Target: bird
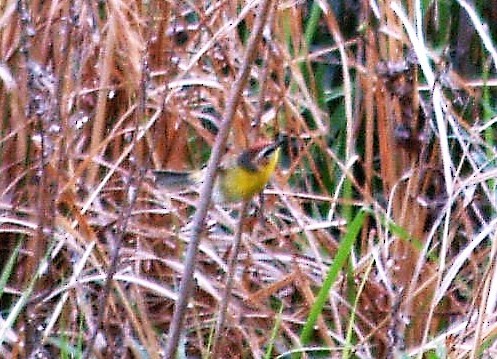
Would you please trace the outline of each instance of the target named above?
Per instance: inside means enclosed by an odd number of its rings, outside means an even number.
[[[260,141],[243,151],[236,157],[228,160],[218,168],[217,177],[214,184],[213,193],[214,202],[219,203],[235,203],[249,200],[262,191],[272,176],[277,166],[281,151],[282,137],[272,142],[264,141]],[[166,170],[156,170],[152,171],[155,182],[159,188],[181,188],[198,187],[201,183],[205,175],[205,169],[186,172]]]

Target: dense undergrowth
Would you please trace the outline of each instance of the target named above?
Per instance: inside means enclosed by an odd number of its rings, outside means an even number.
[[[460,358],[497,356],[495,306],[497,302],[495,160],[495,96],[497,53],[494,47],[496,11],[482,2],[470,5],[464,1],[330,1],[326,2],[270,1],[262,37],[256,42],[256,56],[244,62],[248,42],[262,1],[28,1],[0,1],[0,171],[0,265],[0,356],[9,358],[40,357],[78,358],[84,356],[102,358],[162,358],[185,264],[185,250],[191,238],[190,223],[198,204],[196,193],[163,191],[154,184],[149,170],[163,168],[183,171],[206,165],[232,96],[238,101],[226,147],[229,158],[259,140],[286,136],[279,168],[262,197],[251,202],[243,224],[242,244],[229,297],[226,328],[217,336],[213,333],[219,313],[239,210],[238,205],[210,205],[195,262],[194,286],[177,345],[180,358],[209,358],[215,345],[221,358],[385,358],[392,357]],[[250,70],[240,96],[231,92],[244,65]]]

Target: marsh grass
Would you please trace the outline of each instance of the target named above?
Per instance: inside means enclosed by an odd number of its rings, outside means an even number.
[[[194,286],[178,345],[179,356],[208,358],[215,343],[223,358],[357,357],[362,358],[413,357],[460,358],[496,355],[495,332],[496,275],[495,112],[496,63],[494,14],[482,5],[475,9],[461,0],[441,2],[332,2],[275,2],[270,12],[228,137],[227,156],[236,154],[259,139],[287,135],[280,167],[265,192],[263,206],[255,198],[249,209],[227,312],[226,329],[213,344],[237,219],[237,206],[210,205],[195,265]],[[154,186],[149,169],[183,170],[202,167],[207,162],[253,27],[258,2],[82,1],[19,1],[0,3],[0,171],[0,233],[2,274],[0,280],[0,357],[23,358],[36,354],[51,357],[81,358],[95,333],[92,354],[104,358],[160,358],[163,354],[184,267],[184,254],[191,235],[189,224],[197,206],[195,193],[167,192]],[[467,21],[455,22],[461,13]]]

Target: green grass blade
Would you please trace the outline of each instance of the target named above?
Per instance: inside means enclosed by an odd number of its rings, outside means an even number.
[[[351,252],[356,239],[361,230],[366,214],[365,210],[361,210],[349,225],[345,236],[341,242],[335,257],[316,299],[316,301],[310,311],[307,321],[304,326],[300,336],[301,342],[304,346],[309,343],[314,327],[319,316],[320,315],[327,300],[331,289]]]
[[[5,287],[14,267],[15,264],[18,257],[19,252],[22,247],[23,242],[24,241],[20,240],[16,247],[15,247],[6,264],[4,268],[0,277],[0,298],[1,298]]]
[[[272,358],[272,353],[274,345],[274,343],[276,340],[281,323],[282,318],[282,314],[284,306],[282,302],[280,306],[280,307],[271,335],[267,349],[264,358],[268,359]]]

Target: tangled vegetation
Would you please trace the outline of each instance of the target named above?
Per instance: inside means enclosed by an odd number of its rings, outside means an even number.
[[[497,11],[482,1],[451,0],[443,1],[236,1],[13,0],[0,2],[0,171],[0,268],[0,356],[8,358],[42,357],[79,358],[164,358],[176,304],[182,295],[188,302],[177,341],[172,343],[181,358],[422,358],[456,358],[497,357],[496,333],[497,273],[495,264],[497,240],[495,94]],[[279,167],[265,191],[242,211],[239,205],[210,204],[201,224],[190,293],[178,290],[188,264],[185,253],[193,237],[192,220],[199,212],[199,195],[193,191],[167,191],[153,183],[151,169],[191,170],[205,166],[215,145],[232,157],[261,139],[270,140],[285,135]],[[240,225],[241,247],[232,268],[233,240]],[[223,301],[227,306],[225,323],[215,332]],[[233,278],[232,290],[225,290],[228,276]],[[262,33],[254,34],[260,20]]]

